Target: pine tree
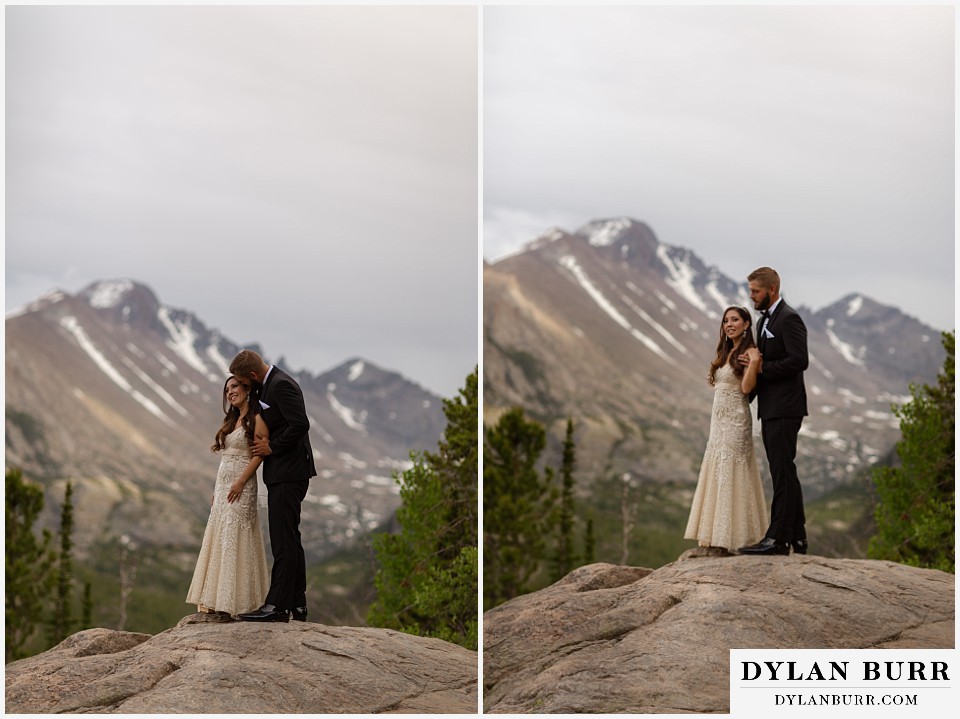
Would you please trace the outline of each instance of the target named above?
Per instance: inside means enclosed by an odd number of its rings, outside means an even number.
[[[595,545],[594,524],[593,517],[587,519],[584,542],[584,564],[592,564],[595,560]]]
[[[484,468],[484,610],[529,591],[529,581],[541,567],[546,557],[546,537],[551,536],[555,519],[556,494],[552,486],[552,471],[546,470],[541,477],[535,466],[545,446],[545,430],[538,423],[526,420],[522,409],[516,408],[505,413],[495,425],[485,431]]]
[[[67,482],[64,502],[61,509],[61,520],[59,533],[60,547],[58,562],[57,579],[53,610],[48,630],[49,639],[51,646],[58,644],[71,634],[74,622],[72,608],[73,595],[72,540],[73,522],[72,483]]]
[[[402,529],[400,534],[380,534],[373,539],[378,566],[375,579],[377,597],[368,614],[368,622],[374,626],[387,627],[422,636],[437,637],[476,650],[478,642],[477,598],[478,588],[477,546],[478,528],[477,500],[478,484],[478,373],[476,369],[467,379],[457,398],[443,402],[447,425],[437,453],[412,453],[413,466],[398,476],[401,499],[397,519]]]
[[[465,381],[465,386],[454,400],[443,399],[444,411],[447,422],[443,437],[439,444],[437,454],[426,453],[427,461],[438,476],[443,496],[442,502],[445,512],[442,533],[436,541],[446,559],[451,559],[459,554],[459,548],[478,545],[478,419],[479,414],[478,373],[476,369]]]
[[[872,558],[890,560],[910,565],[955,572],[955,535],[954,530],[955,508],[955,332],[941,335],[947,357],[935,387],[911,385],[912,401],[893,409],[900,420],[902,438],[896,448],[902,466],[878,468],[873,476],[879,502],[874,512],[878,531],[870,542],[868,554]]]
[[[92,594],[92,586],[90,582],[85,582],[81,608],[81,629],[87,629],[93,627],[92,618],[93,607]]]
[[[563,449],[561,471],[562,492],[559,511],[558,526],[558,544],[553,577],[554,581],[561,579],[569,573],[575,566],[576,558],[574,550],[573,530],[574,526],[574,483],[573,473],[576,461],[574,440],[573,439],[574,427],[572,419],[568,419]]]
[[[32,528],[44,505],[43,489],[24,481],[20,469],[8,469],[5,475],[5,662],[29,656],[25,646],[42,622],[45,605],[53,585],[51,569],[54,555],[49,547],[52,537],[48,531],[44,531],[40,542]]]

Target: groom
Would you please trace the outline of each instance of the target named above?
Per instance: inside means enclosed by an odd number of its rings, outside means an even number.
[[[275,366],[266,364],[258,353],[242,349],[232,361],[229,370],[238,377],[248,379],[260,387],[259,397],[260,413],[269,431],[269,439],[256,439],[251,446],[252,454],[263,457],[263,479],[268,491],[268,511],[269,533],[273,558],[270,589],[263,605],[255,611],[238,615],[241,621],[289,621],[291,614],[295,620],[305,621],[307,616],[305,560],[299,529],[301,504],[307,492],[309,479],[316,475],[312,449],[308,437],[309,425],[301,389],[292,377]]]
[[[741,554],[772,555],[787,555],[792,545],[795,553],[807,554],[807,545],[802,492],[795,464],[797,441],[803,418],[808,414],[803,374],[808,365],[807,332],[803,320],[780,296],[780,277],[776,271],[768,267],[761,267],[748,276],[749,290],[755,309],[762,311],[758,324],[757,343],[762,359],[756,390],[762,438],[773,481],[773,494],[770,524],[763,539],[756,544],[740,548]],[[742,365],[749,364],[749,359],[743,354],[739,359]]]

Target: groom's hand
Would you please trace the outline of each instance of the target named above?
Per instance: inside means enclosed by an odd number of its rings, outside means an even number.
[[[270,455],[271,453],[268,439],[262,438],[255,439],[251,446],[251,451],[254,456],[259,456],[264,457]]]

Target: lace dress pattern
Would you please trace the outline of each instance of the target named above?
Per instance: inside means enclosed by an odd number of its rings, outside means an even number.
[[[248,465],[252,457],[245,433],[240,426],[226,437],[214,490],[214,499],[192,581],[185,602],[234,615],[254,610],[261,606],[269,588],[269,580],[262,533],[257,512],[257,481],[255,476],[247,481],[239,500],[231,504],[226,501],[230,487]]]
[[[752,420],[747,396],[742,393],[740,382],[729,365],[724,365],[717,370],[715,378],[715,391],[709,436],[684,538],[697,540],[700,546],[722,547],[731,550],[754,543],[763,538],[768,524],[768,515],[752,439]]]

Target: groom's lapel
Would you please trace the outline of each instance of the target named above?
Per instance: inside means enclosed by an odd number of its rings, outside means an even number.
[[[260,393],[260,397],[262,400],[265,396],[269,386],[272,382],[278,371],[278,369],[275,365],[270,372],[264,383],[261,388]]]
[[[767,323],[767,327],[771,329],[772,333],[772,328],[776,323],[785,305],[785,302],[781,301],[779,305],[776,307],[775,311],[771,314]]]
[[[758,348],[762,349],[766,344],[767,332],[776,337],[775,327],[785,305],[785,304],[782,300],[773,312],[769,317],[764,327],[763,336],[763,346],[758,340]]]

